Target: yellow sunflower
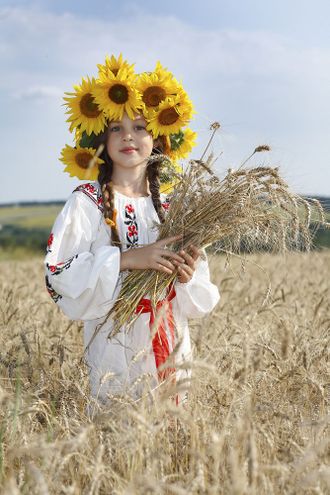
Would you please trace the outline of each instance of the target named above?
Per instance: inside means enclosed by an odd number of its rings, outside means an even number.
[[[197,134],[189,128],[184,130],[180,130],[177,134],[171,134],[170,138],[171,144],[171,150],[169,154],[170,158],[175,161],[181,159],[186,158],[189,154],[196,143]]]
[[[125,111],[132,120],[141,107],[141,97],[135,87],[135,78],[126,68],[121,68],[118,72],[116,76],[109,69],[105,72],[101,73],[93,92],[96,102],[110,120],[121,120]]]
[[[146,118],[149,118],[149,110],[156,110],[160,103],[165,100],[166,97],[171,96],[176,96],[183,88],[177,82],[169,72],[162,68],[162,67],[158,61],[155,71],[150,73],[145,72],[137,76],[136,83],[136,87],[141,94],[143,105],[144,103],[144,113]]]
[[[79,127],[75,129],[74,134],[74,140],[75,144],[79,144],[80,141],[82,137],[83,133],[83,132]]]
[[[152,133],[154,138],[156,138],[160,135],[169,135],[173,133],[176,133],[190,121],[193,113],[193,105],[184,92],[180,92],[180,94],[175,97],[168,97],[159,105],[158,110],[150,114],[147,129]]]
[[[82,148],[78,146],[74,148],[68,145],[66,145],[62,150],[60,159],[67,167],[63,170],[69,173],[71,177],[75,176],[82,180],[96,180],[98,176],[99,170],[99,165],[105,162],[96,156],[95,155],[96,150],[92,148]]]
[[[157,61],[155,69],[153,72],[159,79],[169,79],[173,81],[176,84],[181,87],[170,71],[168,71],[168,69],[163,67],[159,61]]]
[[[105,74],[110,70],[115,77],[118,74],[119,70],[123,68],[127,70],[133,77],[134,73],[134,64],[130,65],[126,60],[123,60],[123,57],[121,53],[117,59],[113,54],[110,59],[108,55],[107,55],[105,60],[105,64],[97,64],[97,66],[99,70],[99,76],[100,78],[101,74]]]
[[[74,86],[75,92],[73,93],[65,93],[69,97],[64,97],[65,103],[68,109],[66,113],[70,115],[66,122],[70,122],[70,132],[77,128],[82,132],[85,131],[89,136],[93,131],[96,135],[103,131],[106,123],[105,115],[96,103],[92,94],[95,87],[95,79],[90,80],[89,78],[85,79],[83,77],[81,85]]]

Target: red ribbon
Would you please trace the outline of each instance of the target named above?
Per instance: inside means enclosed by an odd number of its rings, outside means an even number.
[[[175,373],[175,367],[168,367],[165,369],[160,371],[158,368],[165,363],[170,353],[170,348],[165,324],[169,328],[172,347],[173,350],[175,342],[174,321],[172,306],[172,300],[176,295],[176,293],[173,285],[172,285],[166,298],[158,302],[155,308],[151,305],[151,300],[145,298],[141,299],[135,311],[137,314],[146,313],[150,313],[149,325],[150,331],[154,330],[154,322],[161,308],[165,307],[166,310],[166,324],[163,316],[159,317],[158,326],[152,341],[153,350],[155,358],[157,370],[158,370],[158,377],[160,381],[164,381],[166,378]]]

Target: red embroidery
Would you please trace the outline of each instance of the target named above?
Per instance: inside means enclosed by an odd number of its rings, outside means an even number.
[[[131,237],[138,234],[137,230],[135,225],[130,225],[132,226],[128,226],[128,235]]]
[[[125,206],[125,210],[130,214],[135,212],[134,207],[130,204],[129,204]]]
[[[164,212],[168,212],[168,211],[170,207],[170,198],[168,197],[166,197],[164,201],[161,203],[163,208],[166,211]]]
[[[53,233],[51,233],[48,239],[47,246],[50,247],[51,247],[51,246],[53,242],[54,237]]]
[[[48,239],[47,243],[47,247],[46,249],[47,253],[50,253],[51,252],[51,248],[54,238],[54,237],[53,233],[51,233]]]
[[[92,184],[88,183],[86,185],[85,183],[82,187],[86,188],[84,189],[86,190],[92,194],[95,193],[95,188]]]
[[[129,248],[134,247],[138,245],[138,226],[136,218],[135,210],[132,204],[128,204],[126,205],[125,206],[125,220],[124,222],[126,226],[127,224],[126,241],[126,247]]]
[[[101,212],[103,212],[103,200],[101,191],[99,187],[95,187],[92,183],[86,183],[77,187],[74,191],[75,192],[79,192],[79,191],[83,193],[87,196],[94,202]]]
[[[50,271],[51,273],[55,275],[59,275],[65,269],[69,269],[74,259],[78,257],[78,255],[76,255],[63,262],[61,262],[55,265],[51,265],[48,263],[47,262],[46,266]]]

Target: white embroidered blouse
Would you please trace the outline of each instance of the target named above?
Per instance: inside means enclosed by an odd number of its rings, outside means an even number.
[[[91,394],[101,402],[106,403],[110,395],[128,393],[133,397],[138,399],[146,389],[156,389],[159,383],[150,327],[150,313],[141,313],[129,331],[124,328],[112,339],[107,338],[113,323],[109,318],[88,347],[97,325],[102,322],[118,296],[124,274],[120,270],[120,248],[111,245],[111,231],[104,219],[102,197],[98,181],[81,185],[72,193],[55,222],[48,241],[45,263],[47,288],[54,301],[70,319],[84,320],[84,338],[86,353],[86,360],[90,373]],[[175,296],[171,303],[175,325],[175,340],[167,339],[171,351],[178,344],[175,354],[175,364],[179,367],[182,362],[191,361],[191,346],[187,319],[203,316],[212,310],[219,300],[218,288],[210,282],[208,265],[206,260],[199,260],[196,270],[191,280],[187,284],[175,283]],[[154,242],[158,239],[155,223],[159,220],[150,197],[130,198],[115,191],[114,197],[119,235],[124,250]],[[176,380],[190,377],[189,366],[176,369]],[[169,208],[169,201],[162,195],[162,205],[165,210]],[[180,398],[186,393],[183,391]]]

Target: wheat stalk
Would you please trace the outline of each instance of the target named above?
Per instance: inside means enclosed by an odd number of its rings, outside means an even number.
[[[182,249],[188,250],[192,244],[202,249],[212,245],[215,250],[229,253],[240,252],[243,246],[245,251],[251,251],[262,248],[274,252],[279,252],[294,248],[308,250],[311,244],[309,229],[310,209],[316,209],[320,223],[324,223],[322,207],[313,201],[308,201],[289,191],[288,186],[280,176],[278,168],[264,166],[247,169],[240,167],[237,171],[229,170],[226,176],[221,180],[212,172],[212,156],[205,162],[198,160],[192,160],[178,182],[171,198],[171,206],[164,223],[157,225],[159,233],[158,240],[181,234],[183,238],[169,246],[175,253]],[[159,300],[163,299],[170,284],[175,281],[178,273],[166,274],[150,270],[132,270],[124,280],[119,296],[107,317],[111,317],[115,323],[110,336],[115,335],[123,325],[129,326],[137,319],[136,309],[141,298],[147,295],[155,307]],[[256,148],[251,156],[260,151],[266,151],[270,148],[264,145]]]

